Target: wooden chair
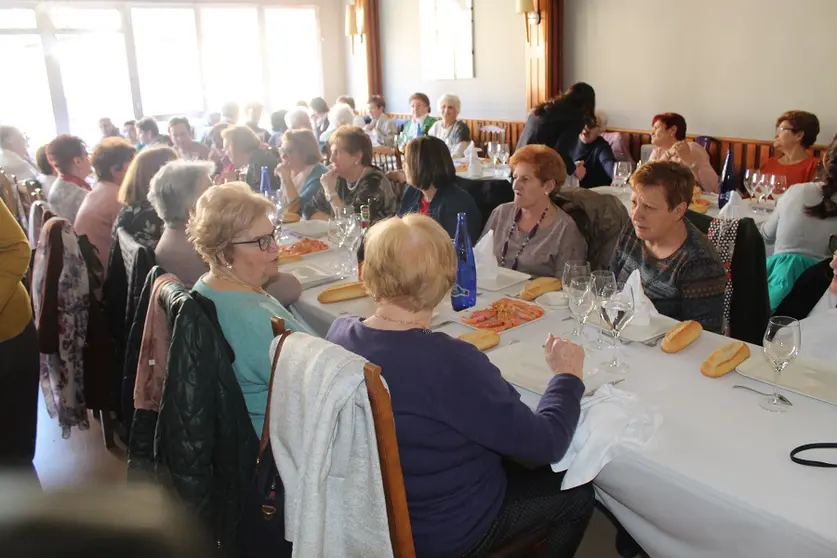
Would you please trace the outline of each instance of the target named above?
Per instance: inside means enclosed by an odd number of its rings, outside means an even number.
[[[489,124],[479,128],[477,140],[474,145],[483,149],[481,156],[486,157],[488,156],[486,148],[488,142],[498,142],[504,145],[506,136],[506,131],[504,126],[498,126],[493,124]]]
[[[372,151],[372,163],[384,173],[398,171],[402,170],[402,161],[400,151],[396,148],[381,146],[375,146]]]

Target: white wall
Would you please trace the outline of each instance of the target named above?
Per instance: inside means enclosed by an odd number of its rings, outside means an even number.
[[[834,63],[837,36],[834,32],[837,9],[836,0],[565,0],[564,84],[585,80],[596,88],[598,106],[608,112],[611,126],[648,129],[653,114],[669,111],[682,113],[687,120],[689,132],[727,137],[772,139],[777,116],[789,109],[808,110],[818,115],[822,127],[817,143],[828,143],[837,131],[837,74]]]
[[[409,112],[409,96],[416,92],[424,92],[431,98],[432,114],[437,114],[436,101],[443,93],[456,93],[462,99],[462,117],[522,120],[526,117],[525,31],[522,16],[515,13],[515,2],[511,0],[474,0],[474,28],[475,78],[464,80],[440,80],[426,81],[422,79],[420,67],[420,37],[418,0],[380,0],[380,17],[384,94],[389,112]]]

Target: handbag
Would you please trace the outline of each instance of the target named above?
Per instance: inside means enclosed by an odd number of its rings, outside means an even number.
[[[284,502],[284,488],[272,452],[269,434],[270,414],[273,382],[280,353],[285,341],[292,331],[285,329],[283,320],[273,316],[271,323],[275,335],[280,337],[271,367],[264,421],[256,458],[255,469],[251,486],[244,499],[239,535],[239,547],[243,556],[247,558],[290,558],[292,554],[292,544],[285,539]]]

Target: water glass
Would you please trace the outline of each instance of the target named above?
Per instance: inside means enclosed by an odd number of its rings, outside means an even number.
[[[494,141],[488,142],[487,149],[487,156],[491,159],[493,167],[496,168],[498,164],[499,160],[500,152],[500,143]]]
[[[631,163],[622,161],[619,161],[614,164],[613,186],[623,188],[627,187],[629,179],[633,171]]]
[[[773,316],[769,321],[763,340],[763,347],[764,353],[774,368],[774,387],[773,394],[760,398],[760,406],[768,411],[781,412],[787,410],[787,404],[780,399],[777,386],[781,372],[786,368],[789,363],[795,359],[801,347],[801,328],[798,320],[785,316]]]
[[[600,315],[604,323],[608,325],[612,331],[611,348],[614,352],[613,359],[606,365],[612,371],[626,371],[628,368],[627,364],[620,362],[616,353],[621,333],[634,316],[635,305],[633,289],[625,289],[624,283],[618,283],[614,285],[608,285],[604,288],[599,296],[601,305]]]
[[[774,200],[778,205],[779,198],[788,190],[787,180],[786,176],[782,175],[773,175],[772,183],[773,185],[772,192],[772,196]]]
[[[500,161],[504,167],[507,163],[510,156],[510,150],[509,145],[505,144],[500,145],[500,150],[499,155]]]
[[[584,260],[568,260],[564,266],[561,279],[563,285],[569,285],[573,279],[580,277],[590,277],[591,273],[591,267],[589,262]]]
[[[592,286],[595,297],[600,310],[601,302],[601,294],[606,288],[611,287],[615,288],[617,282],[615,276],[611,271],[603,270],[592,271],[591,277],[593,281]],[[596,344],[593,348],[599,349],[607,347],[600,327],[596,343]]]
[[[758,203],[762,203],[766,201],[768,197],[770,197],[772,193],[774,185],[774,175],[769,173],[761,173],[760,178],[758,185],[759,192]]]
[[[570,312],[576,320],[578,324],[577,329],[575,327],[570,335],[577,338],[581,345],[583,329],[589,317],[596,305],[596,298],[593,292],[592,286],[593,280],[588,276],[581,276],[571,279],[564,289],[568,298]]]

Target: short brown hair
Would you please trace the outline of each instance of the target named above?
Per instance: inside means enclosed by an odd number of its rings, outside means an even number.
[[[380,95],[372,95],[369,99],[367,104],[371,104],[381,109],[385,109],[386,105],[384,97]]]
[[[118,195],[118,201],[124,205],[132,206],[143,201],[147,200],[150,182],[159,169],[167,163],[178,158],[177,153],[174,149],[166,146],[157,146],[144,148],[132,161],[121,184]]]
[[[232,145],[234,150],[241,153],[251,153],[260,148],[261,142],[258,137],[249,127],[240,125],[233,125],[223,130],[221,133],[222,138]]]
[[[363,284],[376,300],[388,301],[403,309],[415,312],[432,309],[448,294],[456,279],[456,256],[448,233],[432,218],[414,213],[401,217],[394,217],[383,220],[371,227],[364,240],[365,256],[363,267]]]
[[[552,193],[556,193],[565,182],[567,175],[566,166],[561,156],[552,148],[544,145],[532,144],[520,148],[515,151],[510,160],[510,165],[512,169],[521,163],[527,163],[534,167],[537,178],[544,183],[550,180],[555,181],[555,188]]]
[[[68,173],[76,157],[83,157],[86,153],[86,145],[82,139],[78,137],[66,134],[63,134],[58,136],[49,143],[47,147],[47,153],[50,161],[56,169],[61,173]]]
[[[783,121],[788,121],[794,133],[803,132],[803,136],[801,140],[801,145],[807,149],[815,143],[820,130],[820,124],[818,118],[815,114],[809,112],[796,110],[792,110],[784,113],[777,119],[776,124],[777,129]]]
[[[99,181],[111,181],[113,177],[112,169],[121,167],[132,160],[137,152],[136,148],[126,140],[120,137],[111,137],[103,139],[94,149],[91,160],[91,163]]]
[[[431,136],[420,136],[409,142],[406,147],[404,161],[404,166],[409,168],[412,186],[420,190],[426,190],[432,186],[442,188],[453,182],[456,176],[456,170],[448,147],[441,139]]]
[[[47,145],[45,144],[38,148],[35,156],[36,166],[41,173],[47,176],[51,176],[56,174],[56,172],[49,160],[47,153]]]
[[[372,147],[371,140],[364,130],[358,127],[345,125],[339,128],[333,133],[329,139],[329,144],[333,146],[337,145],[348,152],[353,155],[362,153],[361,164],[369,167],[372,163]]]
[[[653,161],[640,166],[630,178],[631,188],[642,187],[660,187],[664,190],[669,212],[684,203],[688,206],[691,201],[696,183],[694,176],[690,169],[678,161]]]
[[[318,141],[311,130],[305,129],[287,130],[282,137],[282,150],[290,148],[296,151],[302,158],[306,165],[312,165],[321,162],[322,158]]]
[[[430,102],[429,98],[425,93],[417,92],[410,96],[408,103],[414,100],[418,100],[430,107]]]

